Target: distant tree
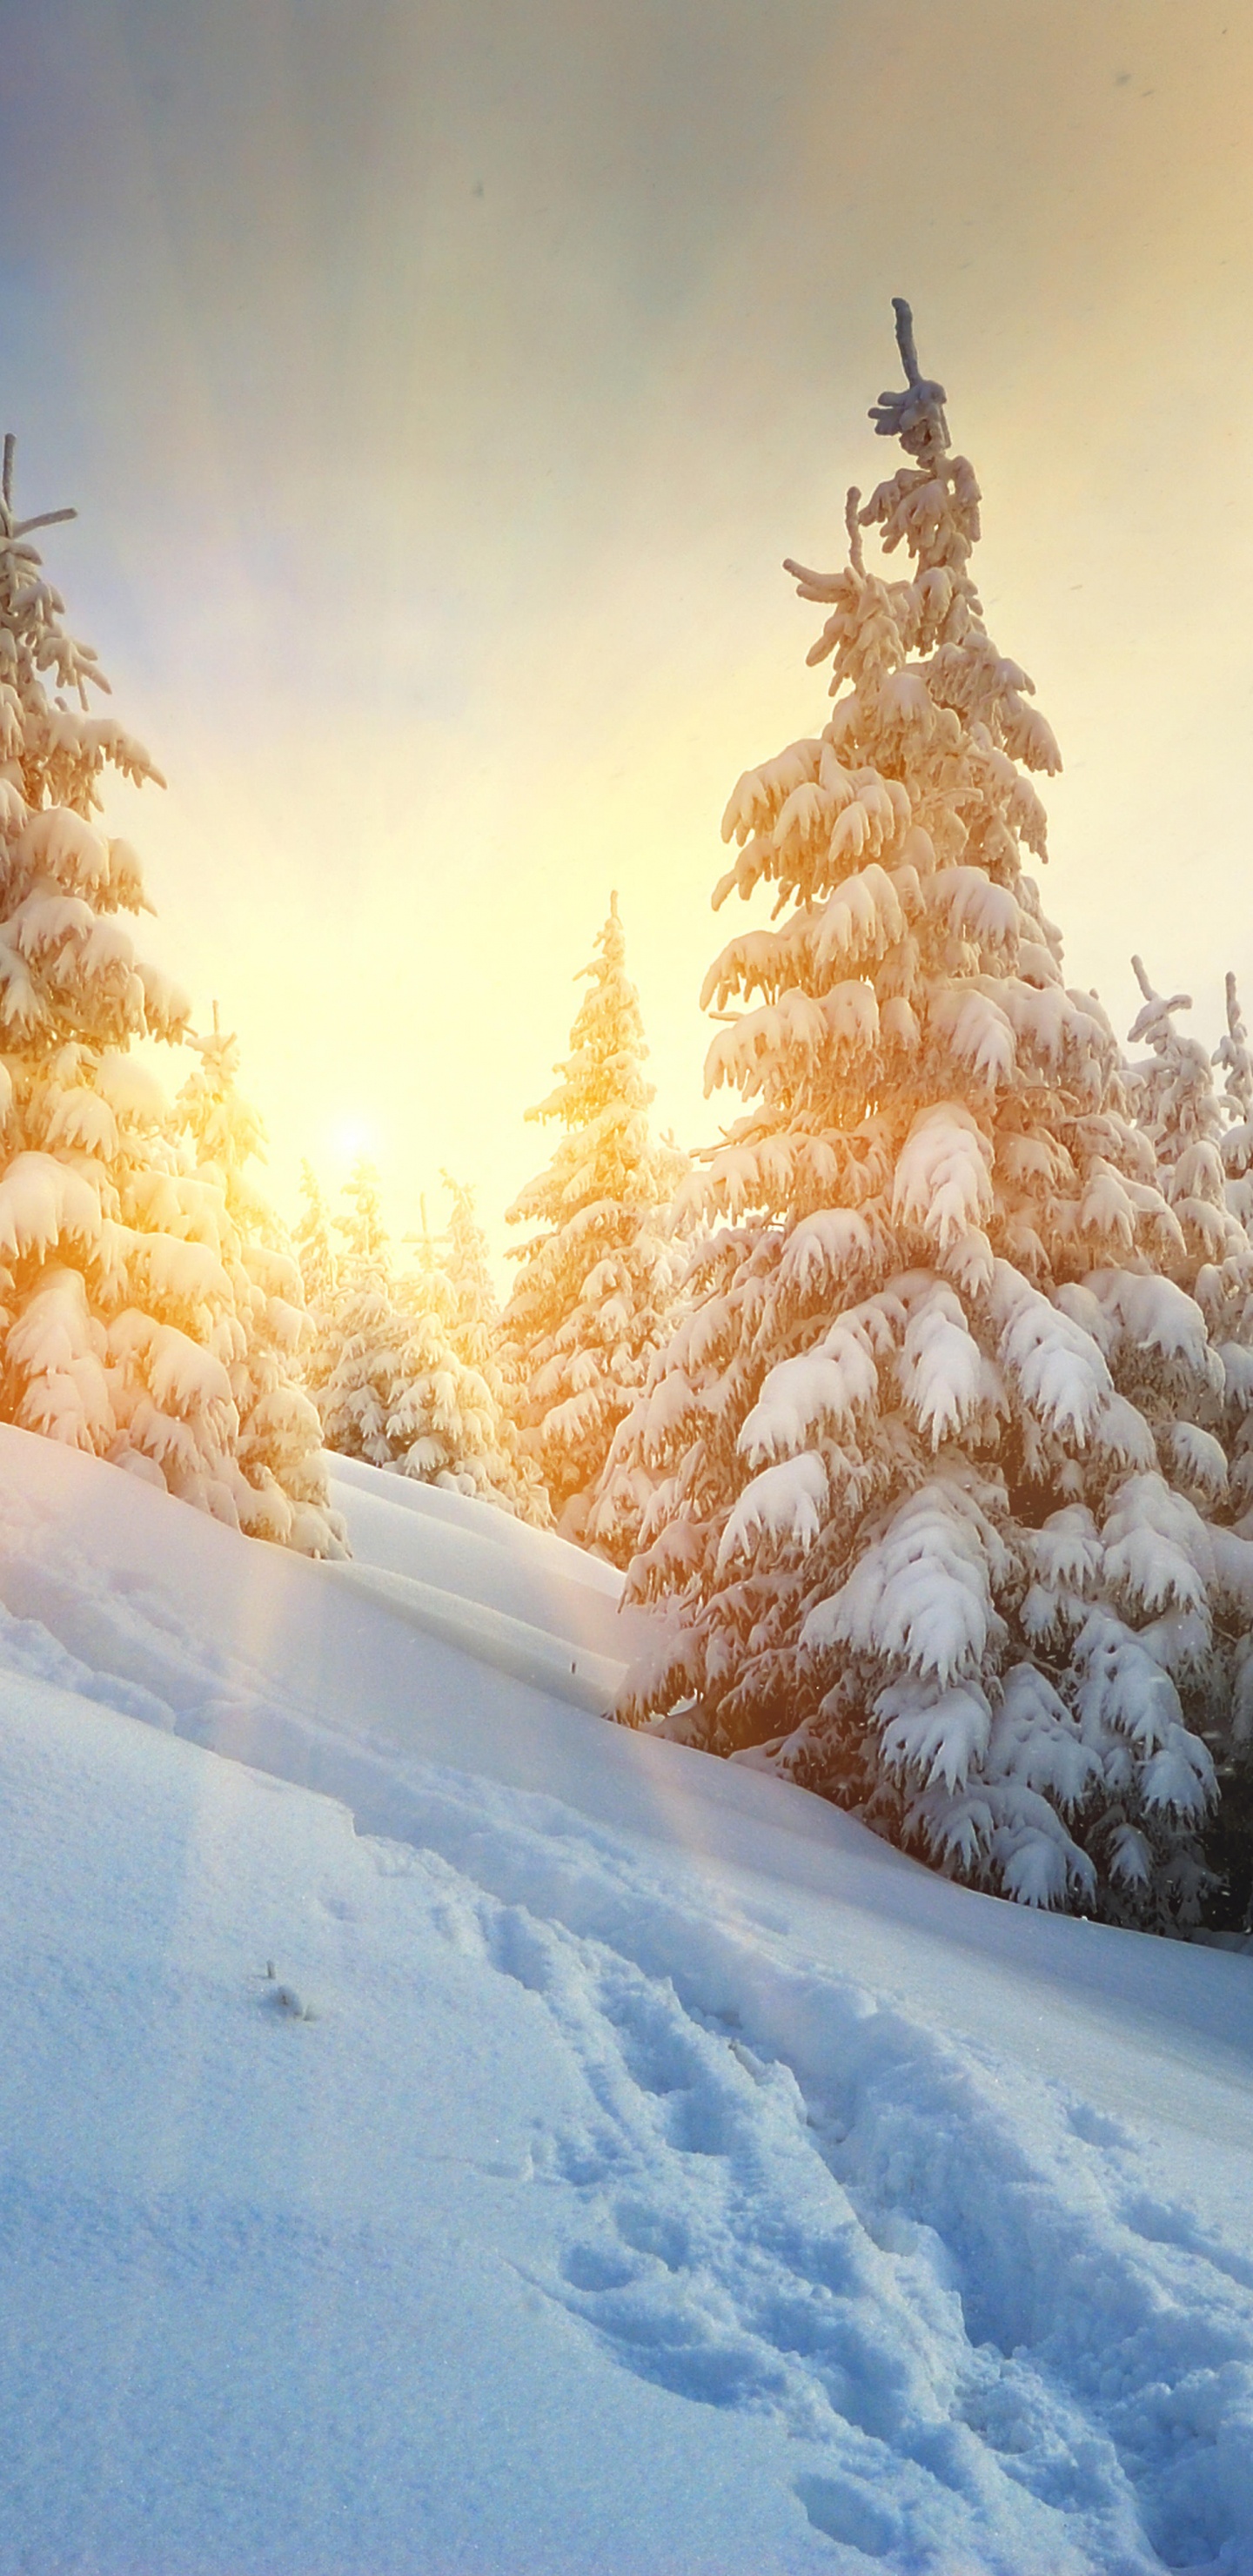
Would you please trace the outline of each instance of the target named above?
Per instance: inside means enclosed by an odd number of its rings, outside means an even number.
[[[1253,1151],[1253,1058],[1240,1005],[1235,975],[1229,971],[1225,980],[1227,1030],[1214,1054],[1213,1063],[1223,1069],[1225,1076],[1223,1098],[1228,1123],[1222,1141],[1224,1163],[1228,1173],[1228,1202],[1247,1229],[1253,1222],[1253,1187],[1247,1178]]]
[[[520,1265],[503,1323],[518,1379],[520,1421],[563,1534],[627,1561],[638,1529],[638,1481],[626,1463],[607,1472],[611,1446],[672,1323],[682,1261],[665,1212],[687,1164],[674,1147],[653,1142],[647,1119],[654,1093],[643,1072],[647,1054],[637,994],[625,971],[625,944],[615,896],[584,976],[590,986],[572,1025],[569,1057],[557,1067],[559,1086],[527,1117],[561,1124],[551,1162],[509,1209],[510,1222],[537,1228],[511,1255]]]
[[[382,1274],[369,1272],[347,1288],[335,1322],[335,1354],[333,1364],[315,1394],[327,1449],[380,1466],[401,1465],[405,1447],[394,1423],[406,1389],[407,1327]]]
[[[377,1171],[364,1160],[355,1167],[345,1188],[344,1247],[335,1302],[324,1341],[329,1366],[315,1394],[328,1449],[518,1511],[527,1511],[531,1496],[518,1471],[490,1371],[467,1357],[468,1345],[482,1330],[483,1317],[471,1312],[470,1281],[463,1258],[461,1293],[454,1288],[423,1225],[415,1263],[399,1275],[384,1225]]]
[[[1184,1243],[1170,1247],[1164,1257],[1173,1274],[1193,1289],[1203,1265],[1248,1257],[1249,1241],[1246,1228],[1229,1206],[1221,1140],[1229,1118],[1214,1085],[1212,1060],[1206,1046],[1177,1027],[1178,1013],[1191,1008],[1191,997],[1180,992],[1166,999],[1155,991],[1138,956],[1131,963],[1145,1001],[1128,1035],[1133,1046],[1146,1041],[1152,1052],[1129,1072],[1131,1102],[1152,1145],[1159,1183],[1179,1222]]]
[[[178,1042],[187,1034],[189,1003],[167,977],[137,954],[126,919],[147,908],[136,854],[98,824],[104,774],[110,766],[132,782],[161,781],[147,753],[112,717],[91,713],[89,691],[108,691],[94,653],[66,632],[62,598],[45,577],[31,534],[73,511],[20,521],[13,505],[13,440],[6,440],[0,488],[0,1409],[6,1419],[106,1457],[234,1524],[258,1527],[258,1494],[243,1462],[232,1372],[248,1349],[255,1308],[251,1288],[238,1302],[233,1227],[220,1192],[196,1171],[159,1083],[128,1051],[136,1037]],[[314,1523],[301,1515],[284,1534],[311,1545]]]
[[[500,1336],[501,1312],[491,1272],[489,1248],[477,1215],[472,1191],[446,1171],[442,1176],[451,1204],[442,1266],[451,1291],[450,1332],[460,1355],[471,1365],[483,1367],[493,1361]]]
[[[239,1049],[235,1035],[220,1032],[216,1004],[211,1035],[187,1039],[199,1058],[176,1103],[198,1177],[220,1196],[225,1219],[219,1235],[241,1328],[227,1367],[240,1424],[237,1457],[249,1491],[239,1510],[245,1529],[318,1555],[343,1553],[343,1525],[330,1509],[320,1419],[300,1380],[302,1351],[314,1335],[298,1264],[284,1230],[248,1167],[264,1154],[265,1136],[260,1116],[238,1087]]]
[[[341,1193],[347,1206],[338,1221],[344,1244],[342,1268],[347,1276],[362,1275],[375,1268],[387,1269],[390,1261],[389,1241],[382,1213],[380,1174],[372,1161],[362,1154],[354,1163]]]
[[[476,1214],[473,1193],[446,1171],[442,1178],[452,1201],[442,1266],[449,1290],[448,1333],[458,1357],[482,1376],[492,1400],[494,1418],[490,1444],[492,1490],[520,1516],[543,1527],[552,1521],[543,1482],[518,1430],[518,1384],[504,1336],[501,1311],[492,1276],[488,1243]]]
[[[656,1483],[629,1594],[665,1606],[652,1670],[641,1669],[622,1709],[726,1754],[742,1749],[832,1796],[946,1871],[1029,1903],[1077,1906],[1160,1927],[1196,1919],[1208,1882],[1198,1837],[1215,1792],[1208,1735],[1229,1727],[1253,1601],[1253,1544],[1223,1522],[1223,1452],[1239,1442],[1248,1399],[1243,1360],[1229,1377],[1198,1295],[1180,1283],[1196,1252],[1227,1242],[1200,1104],[1176,1064],[1139,1125],[1110,1026],[1093,995],[1070,988],[1023,851],[1045,857],[1045,813],[1027,774],[1060,765],[1026,675],[990,641],[971,570],[980,496],[969,462],[950,451],[942,388],[920,375],[908,306],[896,305],[905,389],[882,396],[871,417],[907,458],[864,507],[850,494],[848,566],[830,577],[789,566],[828,620],[809,661],[834,656],[831,722],[740,779],[723,824],[737,851],[714,900],[770,889],[773,919],[736,936],[711,969],[706,998],[730,1016],[709,1050],[708,1083],[738,1085],[747,1106],[690,1191],[705,1226],[690,1311],[656,1363],[632,1429],[633,1455]],[[864,563],[865,529],[911,559],[903,579]]]
[[[293,1234],[307,1305],[315,1318],[331,1306],[338,1282],[339,1262],[330,1213],[324,1193],[307,1159],[301,1165],[302,1209]]]
[[[391,1291],[392,1254],[382,1215],[380,1174],[368,1157],[359,1156],[343,1185],[336,1227],[341,1241],[334,1262],[334,1283],[312,1358],[310,1385],[317,1404],[328,1449],[378,1465],[397,1463],[399,1445],[388,1428],[403,1391],[403,1350],[407,1332]]]

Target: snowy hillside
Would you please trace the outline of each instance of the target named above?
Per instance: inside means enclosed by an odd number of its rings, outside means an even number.
[[[600,1723],[631,1643],[614,1574],[497,1512],[353,1466],[335,1480],[356,1560],[327,1566],[249,1542],[109,1466],[0,1428],[0,1797],[3,1815],[0,2104],[0,2570],[69,2576],[766,2576],[808,2570],[1064,2576],[1253,2571],[1253,1959],[1026,1912],[942,1883],[786,1783]]]

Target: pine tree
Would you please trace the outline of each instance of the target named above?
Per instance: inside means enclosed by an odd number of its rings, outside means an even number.
[[[1230,1231],[1222,1259],[1193,1262],[1192,1287],[1205,1312],[1223,1364],[1223,1393],[1206,1416],[1212,1433],[1233,1417],[1232,1389],[1253,1380],[1253,1064],[1233,973],[1226,974],[1226,1030],[1211,1060],[1225,1075],[1222,1097],[1206,1086],[1196,1059],[1203,1050],[1178,1036],[1171,1014],[1190,1003],[1185,995],[1160,1004],[1135,960],[1148,1006],[1131,1035],[1148,1035],[1156,1056],[1146,1087],[1160,1157],[1167,1169],[1167,1193],[1187,1226],[1179,1182],[1188,1178],[1188,1143],[1203,1134],[1207,1149],[1203,1193],[1209,1227],[1215,1226],[1209,1209],[1221,1199]],[[1219,1804],[1206,1839],[1206,1854],[1218,1883],[1209,1918],[1227,1929],[1253,1930],[1253,1639],[1245,1638],[1236,1651],[1231,1716],[1220,1702],[1209,1732],[1218,1774]],[[1253,1529],[1253,1411],[1245,1410],[1227,1443],[1228,1505],[1244,1531]],[[1222,1178],[1213,1173],[1214,1142],[1221,1157]],[[1183,1153],[1175,1149],[1180,1129],[1187,1130]]]
[[[1238,1440],[1248,1380],[1226,1372],[1200,1303],[1173,1275],[1190,1261],[1191,1179],[1172,1208],[1126,1092],[1119,1048],[1095,996],[1065,986],[1060,947],[1022,853],[1045,858],[1045,812],[1027,774],[1060,766],[1026,674],[991,643],[969,563],[980,528],[975,474],[950,448],[942,388],[920,376],[908,306],[896,304],[905,390],[883,395],[870,416],[908,460],[865,504],[848,496],[849,564],[829,578],[789,564],[802,596],[829,611],[810,664],[833,655],[831,720],[738,782],[723,827],[738,850],[713,899],[770,889],[774,924],[741,932],[715,962],[705,997],[731,1015],[709,1049],[708,1082],[739,1086],[747,1105],[692,1190],[710,1232],[696,1257],[693,1307],[653,1371],[631,1438],[656,1487],[628,1590],[666,1607],[653,1671],[641,1672],[620,1713],[636,1722],[669,1711],[671,1729],[725,1754],[743,1748],[839,1800],[946,1870],[1029,1903],[1078,1905],[1157,1925],[1195,1918],[1206,1881],[1197,1836],[1215,1787],[1208,1733],[1228,1725],[1253,1598],[1253,1545],[1227,1526],[1207,1415],[1218,1405],[1228,1449]],[[911,558],[904,579],[865,565],[864,530]]]
[[[94,653],[68,636],[61,597],[44,576],[32,531],[75,514],[71,510],[20,522],[12,504],[13,440],[6,440],[0,488],[0,1255],[0,1412],[9,1420],[107,1457],[232,1522],[252,1526],[257,1496],[239,1459],[239,1417],[230,1376],[248,1342],[253,1300],[240,1313],[230,1266],[231,1231],[220,1193],[194,1172],[159,1083],[128,1052],[134,1038],[183,1039],[190,1006],[165,975],[138,956],[125,918],[147,908],[136,854],[98,826],[104,772],[110,767],[135,783],[161,780],[146,751],[111,717],[91,713],[88,690],[108,690]]]
[[[476,1214],[473,1193],[446,1171],[442,1176],[451,1201],[443,1268],[449,1291],[448,1330],[456,1355],[482,1377],[492,1400],[493,1415],[489,1449],[489,1480],[493,1497],[506,1503],[517,1515],[539,1526],[551,1525],[551,1509],[535,1463],[525,1449],[518,1429],[519,1389],[493,1281],[487,1240]]]
[[[1253,1159],[1253,1058],[1239,1001],[1235,975],[1228,970],[1225,981],[1227,1030],[1214,1054],[1213,1063],[1223,1069],[1225,1076],[1223,1098],[1228,1122],[1221,1144],[1227,1175],[1227,1203],[1247,1230],[1253,1230],[1253,1184],[1248,1176]]]
[[[1220,1145],[1224,1168],[1226,1205],[1248,1244],[1253,1246],[1253,1061],[1233,973],[1226,975],[1227,1031],[1213,1057],[1225,1074],[1223,1101],[1227,1119]],[[1242,1255],[1197,1286],[1208,1291],[1212,1330],[1222,1343],[1228,1398],[1243,1365],[1237,1354],[1253,1346],[1253,1265]],[[1253,1515],[1253,1410],[1238,1424],[1232,1445],[1231,1482],[1234,1503],[1243,1516]],[[1253,1754],[1253,1690],[1239,1720],[1245,1750]]]
[[[1244,1258],[1250,1249],[1246,1229],[1230,1207],[1221,1141],[1227,1120],[1214,1085],[1211,1057],[1203,1044],[1178,1029],[1177,1014],[1192,1007],[1191,997],[1181,993],[1165,998],[1153,989],[1138,955],[1131,962],[1145,1002],[1128,1035],[1132,1046],[1146,1040],[1152,1052],[1146,1061],[1130,1069],[1129,1089],[1133,1106],[1153,1146],[1159,1183],[1179,1222],[1185,1245],[1170,1264],[1172,1273],[1193,1289],[1203,1265]]]
[[[1155,1157],[1158,1183],[1178,1223],[1179,1236],[1162,1258],[1170,1277],[1189,1292],[1204,1314],[1215,1356],[1207,1388],[1190,1387],[1184,1414],[1168,1422],[1160,1395],[1154,1425],[1159,1448],[1170,1443],[1178,1482],[1194,1488],[1196,1500],[1245,1513],[1253,1503],[1253,1414],[1247,1414],[1238,1392],[1241,1382],[1253,1378],[1253,1251],[1246,1169],[1253,1142],[1245,1121],[1248,1060],[1234,979],[1227,977],[1228,1034],[1212,1059],[1203,1044],[1177,1027],[1177,1014],[1192,1007],[1190,995],[1159,996],[1137,956],[1132,965],[1145,1000],[1129,1034],[1132,1045],[1147,1040],[1152,1054],[1128,1070],[1128,1090]],[[1226,1098],[1220,1099],[1213,1080],[1213,1064],[1227,1067]]]
[[[625,944],[615,894],[592,961],[582,972],[590,985],[575,1018],[557,1088],[527,1117],[562,1124],[550,1165],[518,1196],[509,1221],[538,1228],[512,1255],[521,1264],[503,1323],[520,1384],[519,1417],[562,1533],[627,1561],[638,1529],[639,1479],[628,1461],[609,1463],[611,1445],[672,1322],[682,1262],[663,1213],[685,1168],[684,1157],[651,1139],[647,1114],[655,1093],[643,1074],[646,1050],[637,994],[625,972]]]
[[[400,1314],[384,1276],[373,1270],[348,1288],[334,1324],[334,1358],[325,1379],[315,1394],[327,1449],[380,1466],[400,1465],[404,1446],[393,1425],[407,1387],[408,1320]]]
[[[476,1214],[473,1192],[445,1170],[442,1176],[451,1204],[443,1266],[451,1294],[450,1332],[457,1350],[469,1364],[482,1368],[493,1362],[500,1336],[501,1313],[492,1278],[487,1240]]]
[[[302,1210],[293,1232],[306,1302],[315,1320],[331,1307],[338,1285],[339,1261],[326,1197],[307,1158],[301,1165]]]
[[[335,1265],[335,1280],[311,1363],[309,1385],[317,1404],[327,1449],[381,1466],[395,1464],[399,1448],[388,1427],[403,1392],[403,1353],[407,1330],[391,1292],[391,1250],[383,1220],[379,1173],[367,1157],[359,1156],[340,1193],[344,1204],[336,1221],[343,1246]]]
[[[177,1101],[198,1178],[220,1199],[219,1252],[229,1272],[240,1329],[227,1367],[239,1420],[237,1457],[248,1491],[239,1508],[242,1528],[317,1556],[344,1553],[343,1523],[330,1509],[320,1421],[314,1404],[299,1382],[301,1355],[313,1332],[299,1267],[284,1230],[247,1168],[265,1153],[265,1130],[258,1113],[238,1087],[239,1049],[236,1037],[220,1030],[216,1004],[211,1035],[187,1039],[199,1058]]]
[[[435,1270],[399,1284],[399,1308],[407,1328],[401,1363],[401,1387],[389,1426],[402,1470],[408,1475],[510,1508],[516,1507],[508,1456],[502,1440],[499,1405],[485,1372],[462,1358],[455,1346],[451,1329],[453,1302],[445,1275]]]
[[[331,1365],[315,1393],[328,1449],[518,1511],[528,1512],[531,1496],[517,1469],[490,1369],[475,1364],[466,1354],[482,1320],[470,1317],[465,1279],[458,1295],[423,1224],[416,1263],[398,1277],[383,1221],[378,1174],[362,1160],[346,1185],[345,1249],[338,1298],[325,1339]],[[464,1347],[457,1342],[459,1323],[467,1339]]]
[[[331,1236],[322,1194],[310,1172],[305,1182],[307,1242],[311,1248],[314,1228],[322,1234],[316,1256],[310,1248],[306,1253],[312,1268],[315,1258],[326,1288],[306,1361],[306,1384],[318,1407],[327,1447],[347,1454],[373,1457],[349,1425],[358,1418],[357,1389],[363,1368],[369,1375],[377,1336],[395,1344],[401,1329],[390,1313],[391,1252],[382,1217],[380,1179],[376,1168],[366,1156],[359,1156],[342,1187],[340,1208],[333,1222],[338,1244]],[[369,1407],[370,1442],[376,1444],[379,1426]],[[346,1401],[346,1415],[337,1410]]]
[[[1253,1417],[1239,1390],[1253,1391],[1253,1244],[1247,1168],[1253,1141],[1247,1122],[1253,1095],[1253,1073],[1233,975],[1226,976],[1227,1032],[1213,1056],[1178,1027],[1178,1015],[1192,1006],[1187,994],[1159,995],[1137,956],[1131,962],[1145,1002],[1130,1031],[1130,1043],[1148,1042],[1150,1055],[1129,1069],[1129,1090],[1155,1154],[1160,1186],[1182,1229],[1169,1273],[1196,1301],[1204,1314],[1217,1361],[1208,1388],[1190,1387],[1182,1414],[1172,1405],[1173,1388],[1158,1387],[1153,1423],[1159,1454],[1170,1452],[1174,1482],[1200,1505],[1248,1526],[1253,1497]],[[1253,1640],[1239,1640],[1232,1657],[1232,1689],[1199,1706],[1196,1723],[1215,1759],[1219,1801],[1204,1843],[1217,1882],[1208,1911],[1214,1920],[1237,1921],[1248,1909],[1253,1868],[1250,1834],[1253,1740]],[[1215,1064],[1225,1067],[1225,1092],[1220,1099],[1212,1077]]]
[[[371,1160],[364,1155],[357,1157],[341,1193],[348,1206],[338,1221],[344,1241],[343,1271],[350,1278],[361,1278],[376,1270],[386,1272],[390,1259],[388,1239],[382,1212],[380,1175]]]

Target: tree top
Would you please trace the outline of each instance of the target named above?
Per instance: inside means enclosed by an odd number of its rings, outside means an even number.
[[[907,300],[900,296],[892,298],[897,344],[906,377],[906,387],[902,392],[884,391],[868,412],[878,434],[898,437],[908,453],[921,457],[933,443],[946,450],[949,436],[944,407],[947,398],[944,386],[921,375],[916,348],[912,310]]]
[[[12,517],[12,502],[16,447],[16,435],[9,431],[4,438],[2,467],[0,471],[0,494],[3,504],[3,532],[9,536],[23,536],[36,529],[74,519],[78,514],[76,508],[67,506],[17,521]]]

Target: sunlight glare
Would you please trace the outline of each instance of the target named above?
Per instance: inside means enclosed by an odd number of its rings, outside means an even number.
[[[380,1160],[380,1136],[377,1123],[359,1114],[344,1114],[326,1130],[327,1157],[337,1166],[349,1166],[364,1157],[376,1163]]]

